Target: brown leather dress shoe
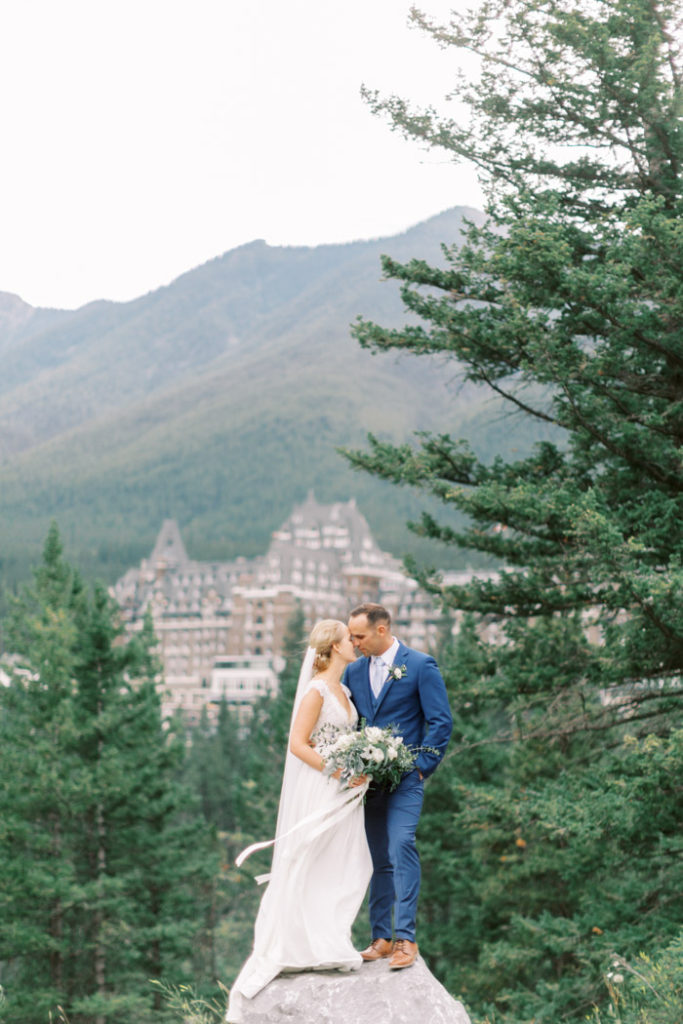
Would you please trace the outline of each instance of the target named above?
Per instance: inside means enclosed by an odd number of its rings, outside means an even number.
[[[394,945],[394,950],[389,963],[389,969],[401,969],[411,966],[416,960],[418,953],[418,947],[416,943],[405,939],[397,939]]]
[[[367,948],[362,951],[360,955],[364,961],[370,962],[391,956],[394,948],[393,941],[383,938],[375,938]]]

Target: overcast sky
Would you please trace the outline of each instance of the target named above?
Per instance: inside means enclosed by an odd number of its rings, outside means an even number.
[[[166,283],[192,267],[256,237],[280,245],[335,242],[393,234],[454,204],[483,205],[474,172],[402,139],[370,113],[359,94],[361,84],[423,103],[440,101],[453,82],[456,58],[407,25],[408,0],[93,0],[13,0],[0,13],[0,139],[0,291],[14,292],[31,304],[74,308],[96,298],[128,300]],[[425,0],[421,8],[443,18],[460,0]]]

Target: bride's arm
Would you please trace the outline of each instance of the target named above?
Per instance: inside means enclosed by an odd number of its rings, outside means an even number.
[[[323,701],[322,695],[314,688],[308,692],[301,702],[294,722],[292,726],[290,740],[290,751],[306,763],[318,771],[322,771],[324,766],[323,758],[310,744],[310,738],[319,716]],[[349,781],[349,787],[354,788],[363,784],[367,777],[363,775]],[[339,779],[342,769],[338,769],[331,777]]]
[[[322,771],[324,762],[321,756],[309,743],[311,735],[318,719],[323,699],[317,689],[313,688],[305,695],[299,707],[291,730],[290,743],[290,749],[292,753],[318,771]]]

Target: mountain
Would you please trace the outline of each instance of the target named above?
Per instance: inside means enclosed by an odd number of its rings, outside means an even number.
[[[270,533],[311,488],[322,502],[356,497],[381,545],[399,555],[420,546],[404,526],[423,504],[413,496],[351,471],[336,450],[339,445],[361,446],[368,431],[393,440],[408,440],[415,429],[439,429],[456,433],[466,420],[487,445],[510,442],[510,423],[492,425],[491,410],[472,388],[455,389],[455,368],[411,357],[371,356],[351,338],[349,326],[359,314],[391,326],[406,321],[395,283],[381,281],[380,254],[387,253],[398,259],[443,260],[439,245],[458,241],[464,217],[481,221],[479,212],[457,207],[391,238],[318,247],[272,247],[255,240],[186,273],[167,286],[127,303],[94,302],[74,311],[33,309],[15,296],[0,295],[0,574],[11,584],[37,562],[50,519],[57,519],[70,559],[109,582],[149,552],[163,518],[176,518],[194,558],[224,558],[265,551]]]

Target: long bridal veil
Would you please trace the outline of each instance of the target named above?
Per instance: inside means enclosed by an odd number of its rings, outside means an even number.
[[[292,731],[299,707],[313,676],[313,665],[315,661],[315,649],[309,646],[305,653],[297,685],[287,741],[287,751],[278,811],[278,822],[275,826],[275,834],[271,873],[277,869],[282,858],[287,855],[289,845],[287,841],[301,819],[300,801],[297,797],[300,792],[301,775],[311,769],[302,760],[294,755],[290,749],[290,743],[292,739]]]
[[[301,776],[308,766],[291,752],[290,747],[292,729],[299,707],[313,676],[316,652],[314,648],[308,647],[302,663],[295,694],[289,728],[286,753],[275,834],[274,839],[252,844],[240,853],[236,860],[236,865],[240,866],[253,852],[274,846],[271,873],[256,876],[256,881],[260,884],[270,880],[286,850],[286,846],[283,841],[301,822],[300,802],[297,798]]]
[[[302,772],[310,771],[309,767],[299,758],[292,753],[290,748],[292,728],[301,702],[313,677],[316,652],[314,648],[308,647],[301,667],[295,695],[289,729],[286,755],[276,828],[272,870],[275,871],[285,848],[282,838],[296,826],[299,816],[296,796]]]

